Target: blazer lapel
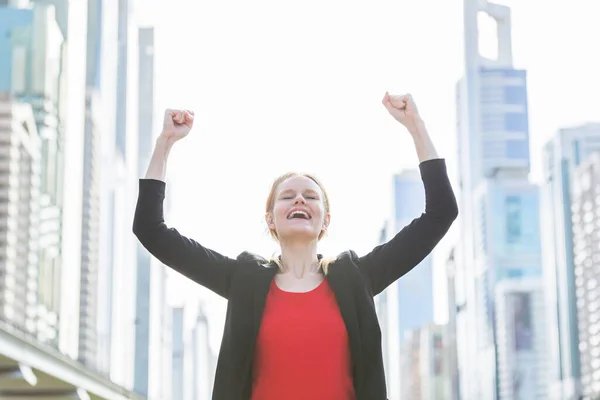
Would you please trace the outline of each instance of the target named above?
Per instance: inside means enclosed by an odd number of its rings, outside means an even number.
[[[273,279],[278,269],[277,265],[271,262],[263,264],[264,268],[258,271],[254,276],[253,314],[254,326],[254,337],[257,338],[266,302],[266,299]]]

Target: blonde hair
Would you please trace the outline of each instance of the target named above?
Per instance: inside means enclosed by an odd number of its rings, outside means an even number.
[[[273,181],[266,203],[266,213],[272,212],[274,207],[276,190],[281,183],[290,178],[298,176],[303,176],[315,182],[320,189],[323,195],[323,200],[324,210],[327,215],[330,211],[330,207],[329,198],[323,185],[314,175],[306,173],[288,172],[280,176]],[[330,259],[322,258],[319,261],[319,266],[325,275],[327,274],[328,266],[334,260]],[[274,257],[269,260],[278,265],[280,271],[285,271],[281,261],[278,257]],[[274,229],[269,228],[269,233],[274,240],[279,241],[277,233]],[[326,231],[322,230],[318,237],[318,241],[325,235]]]

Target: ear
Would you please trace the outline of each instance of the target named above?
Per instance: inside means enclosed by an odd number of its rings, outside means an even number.
[[[330,215],[328,212],[324,217],[323,221],[322,230],[326,231],[330,223]]]
[[[275,229],[274,219],[272,214],[271,212],[267,212],[265,215],[265,220],[267,225],[269,229]]]

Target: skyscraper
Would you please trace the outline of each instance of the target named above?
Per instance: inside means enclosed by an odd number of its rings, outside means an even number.
[[[447,396],[447,400],[460,400],[459,382],[458,355],[456,345],[459,329],[459,322],[457,319],[457,311],[464,300],[456,297],[456,285],[461,286],[464,276],[457,276],[456,260],[455,255],[455,249],[452,248],[445,262],[448,294],[447,295],[448,319],[446,326],[447,354],[446,361],[449,378],[449,388]]]
[[[119,2],[117,0],[90,2],[90,7],[94,8],[99,12],[95,16],[94,43],[97,53],[96,63],[97,67],[93,93],[99,93],[99,100],[94,96],[96,107],[101,109],[102,118],[95,120],[100,136],[100,146],[98,150],[101,166],[98,176],[100,182],[99,201],[100,206],[99,217],[99,245],[97,280],[97,357],[96,362],[98,370],[107,376],[110,376],[111,364],[113,321],[113,273],[115,259],[114,254],[115,229],[113,196],[115,177],[114,155],[115,151],[117,87],[117,55],[115,50],[119,45],[118,31],[119,9]],[[88,37],[89,42],[93,39]]]
[[[551,386],[550,395],[552,399],[572,398],[580,394],[580,369],[574,265],[571,199],[574,172],[581,163],[593,153],[600,150],[600,123],[583,125],[559,130],[545,145],[543,151],[543,181],[541,189],[542,225],[543,262],[548,313],[547,317],[549,337],[549,362]]]
[[[403,371],[400,378],[402,394],[398,399],[427,400],[449,400],[450,375],[446,364],[447,344],[444,325],[427,324],[416,329],[407,331],[402,344],[401,361]]]
[[[184,339],[185,335],[184,334],[184,307],[176,307],[172,309],[172,384],[171,399],[183,399],[185,390],[185,369],[184,358],[185,354]]]
[[[390,398],[402,398],[401,377],[413,377],[409,370],[416,367],[408,363],[400,361],[408,358],[402,358],[402,348],[410,345],[404,341],[410,339],[409,335],[414,331],[434,322],[432,258],[431,254],[411,271],[398,281],[387,288],[376,298],[377,310],[381,325],[383,356],[386,375],[386,381]],[[406,170],[394,175],[392,182],[392,207],[390,220],[381,231],[380,244],[389,240],[414,219],[420,216],[425,206],[425,194],[423,184],[419,172],[415,170]],[[413,306],[419,303],[419,307]]]
[[[151,285],[150,290],[151,296],[150,300],[149,327],[148,386],[148,400],[169,398],[172,385],[171,381],[173,372],[172,369],[172,316],[171,309],[166,301],[167,297],[167,272],[164,266],[155,260],[151,265],[150,281]]]
[[[209,343],[209,326],[208,321],[200,305],[197,311],[196,317],[192,324],[189,334],[189,342],[185,345],[190,351],[185,354],[187,359],[186,368],[190,368],[186,374],[189,379],[185,383],[186,389],[186,394],[190,399],[197,400],[207,399],[211,397],[212,393],[215,370],[215,358]]]
[[[392,399],[400,397],[400,336],[398,328],[399,324],[398,317],[398,300],[397,285],[391,285],[378,295],[374,299],[380,325],[382,340],[382,347],[383,359],[388,394]],[[386,222],[380,232],[378,244],[384,244],[388,239],[388,232],[390,231],[389,222]]]
[[[78,358],[79,347],[81,266],[82,233],[83,183],[85,113],[87,34],[87,1],[35,0],[34,5],[53,5],[56,13],[56,21],[65,40],[62,50],[61,79],[61,92],[59,110],[59,134],[58,145],[63,155],[58,163],[62,179],[59,183],[60,234],[56,236],[61,248],[60,263],[54,267],[60,269],[60,287],[70,290],[61,290],[60,307],[60,350],[74,359]]]
[[[398,281],[398,311],[399,331],[401,338],[406,332],[421,328],[434,322],[433,271],[432,255],[429,255],[418,265]],[[391,237],[411,222],[414,218],[419,217],[424,210],[425,204],[425,193],[419,172],[415,170],[406,170],[394,176],[394,185],[393,189],[394,201],[394,228]],[[414,307],[416,303],[420,307]]]
[[[461,192],[461,243],[456,252],[456,273],[462,285],[456,287],[456,298],[464,300],[457,311],[458,343],[461,398],[466,399],[509,399],[518,394],[526,398],[544,398],[548,383],[542,367],[539,373],[531,377],[526,390],[517,385],[520,377],[513,373],[518,370],[539,367],[541,360],[545,360],[545,329],[532,332],[532,345],[523,347],[511,353],[501,353],[501,339],[514,333],[515,326],[498,315],[497,304],[504,304],[510,290],[520,290],[533,296],[537,292],[542,273],[539,233],[539,189],[527,181],[530,168],[526,72],[512,67],[510,8],[478,0],[466,0],[464,6],[465,76],[457,86],[459,181]],[[481,14],[491,17],[497,24],[497,56],[493,59],[482,57],[479,45],[478,18]],[[539,322],[544,312],[543,302],[532,301],[523,304],[523,313]]]
[[[62,179],[64,149],[61,139],[61,119],[59,113],[61,90],[61,72],[63,36],[56,22],[54,6],[37,5],[28,9],[0,7],[0,93],[3,91],[9,125],[6,151],[12,146],[18,146],[6,155],[8,163],[6,172],[20,181],[6,181],[6,189],[10,189],[10,182],[21,186],[20,190],[7,192],[9,203],[30,190],[30,196],[16,201],[24,207],[28,204],[35,209],[35,215],[31,215],[30,227],[20,235],[19,268],[13,273],[26,274],[15,282],[22,292],[16,296],[18,318],[23,318],[23,328],[44,342],[58,346],[59,321],[61,312],[60,287],[62,257],[61,253]],[[23,119],[29,139],[19,133],[23,129],[12,126],[16,121],[15,107],[21,102],[28,103],[36,124],[33,128]],[[21,165],[22,173],[15,170],[19,162],[25,163],[28,158],[32,164],[28,167]],[[3,267],[11,270],[14,266],[8,259]],[[6,217],[17,211],[9,206]],[[13,238],[8,238],[6,245],[14,243]],[[25,248],[23,239],[31,243]],[[20,119],[25,111],[19,111]],[[13,158],[18,154],[22,155],[17,159]],[[8,255],[13,254],[7,247]]]
[[[115,133],[110,152],[111,175],[107,185],[110,216],[108,238],[111,242],[109,252],[111,259],[105,263],[110,279],[109,284],[111,299],[111,338],[110,342],[111,360],[111,379],[125,387],[132,389],[134,382],[135,326],[137,255],[137,242],[131,230],[137,192],[138,142],[138,86],[139,82],[138,25],[135,0],[130,0],[118,0],[117,39],[116,100],[111,104],[115,109]]]
[[[0,92],[0,152],[2,159],[0,170],[0,250],[0,320],[10,324],[22,332],[37,335],[36,313],[37,285],[38,279],[36,260],[38,220],[40,162],[41,156],[41,143],[30,104],[20,102],[9,92]],[[0,9],[0,24],[2,12]]]
[[[578,334],[581,388],[581,394],[586,398],[594,399],[600,397],[600,387],[599,383],[600,367],[597,360],[600,353],[600,332],[598,318],[598,311],[600,307],[600,298],[597,284],[600,280],[600,271],[597,267],[597,261],[600,254],[600,199],[597,192],[600,187],[600,153],[594,153],[585,160],[581,164],[574,172],[573,177],[572,205],[573,237],[573,251]]]
[[[496,285],[495,310],[497,325],[503,328],[497,332],[498,386],[498,399],[548,399],[547,376],[547,351],[545,314],[537,310],[544,310],[544,300],[543,281],[539,279],[521,279],[519,280],[502,280]]]
[[[162,379],[161,369],[165,362],[162,351],[165,332],[167,326],[165,310],[166,302],[166,275],[165,266],[147,252],[141,245],[137,242],[136,302],[135,317],[135,357],[134,388],[136,392],[153,399],[161,398],[162,387],[165,383]],[[138,96],[139,100],[138,115],[138,124],[139,132],[137,177],[143,177],[150,160],[156,136],[154,125],[154,27],[144,27],[139,29],[139,57]],[[158,378],[160,382],[151,382],[152,375]]]
[[[101,121],[104,117],[101,101],[100,78],[103,54],[101,46],[101,30],[105,28],[102,24],[102,2],[98,0],[88,0],[87,21],[86,91],[86,107],[84,141],[83,176],[82,189],[81,264],[79,327],[79,341],[78,360],[90,368],[98,371],[98,282],[100,231],[100,170],[101,166],[100,149],[100,142],[102,135],[102,125]]]

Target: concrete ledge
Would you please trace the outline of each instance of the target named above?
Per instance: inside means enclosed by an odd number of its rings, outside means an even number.
[[[57,400],[62,399],[101,400],[128,400],[140,398],[132,393],[98,374],[86,369],[82,365],[67,357],[58,351],[38,343],[0,320],[0,399],[22,399],[33,396],[37,399]]]

